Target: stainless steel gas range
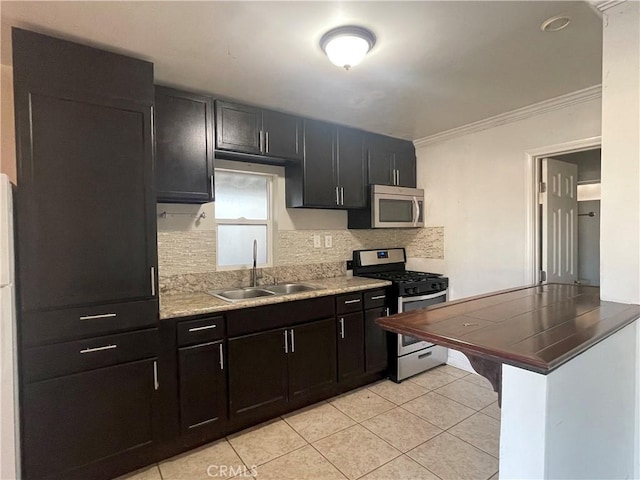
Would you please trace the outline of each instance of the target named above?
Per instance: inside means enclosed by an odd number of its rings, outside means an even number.
[[[406,270],[406,253],[404,248],[389,248],[385,249],[358,250],[353,252],[353,275],[392,281],[391,292],[397,299],[397,305],[394,313],[400,313],[424,308],[447,300],[448,278],[439,274]],[[409,336],[388,333],[389,364],[390,378],[398,383],[406,378],[447,362],[447,349]]]

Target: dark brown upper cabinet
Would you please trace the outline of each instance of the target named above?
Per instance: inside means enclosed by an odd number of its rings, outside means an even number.
[[[389,185],[416,188],[416,163],[415,150],[412,142],[376,134],[367,134],[366,143],[367,167],[367,185]]]
[[[157,321],[157,259],[155,205],[153,182],[152,106],[154,102],[153,67],[151,63],[18,29],[13,29],[14,79],[18,173],[17,208],[20,212],[17,223],[17,255],[22,329],[21,342],[31,344],[59,340],[145,326]]]
[[[213,104],[210,98],[164,87],[155,86],[155,110],[154,114],[156,155],[155,170],[157,202],[201,204],[214,200],[213,135]]]
[[[302,118],[292,115],[224,101],[216,101],[216,149],[238,154],[245,154],[276,158],[286,160],[300,160],[302,156]]]
[[[366,206],[364,159],[364,133],[358,130],[314,120],[304,119],[304,159],[302,163],[291,163],[286,165],[286,198],[288,207],[306,207],[343,209],[350,208],[360,208]]]

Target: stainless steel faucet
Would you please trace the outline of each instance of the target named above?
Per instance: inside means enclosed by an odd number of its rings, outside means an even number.
[[[256,269],[257,263],[257,239],[254,239],[253,246],[253,253],[252,274],[252,287],[257,287],[257,267]]]

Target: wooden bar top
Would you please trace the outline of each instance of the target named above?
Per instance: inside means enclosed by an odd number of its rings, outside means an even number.
[[[468,356],[511,365],[544,374],[548,373],[640,317],[640,305],[614,303],[599,300],[599,287],[559,284],[546,284],[501,291],[431,306],[427,308],[381,318],[376,321],[385,329],[407,335],[461,351]]]

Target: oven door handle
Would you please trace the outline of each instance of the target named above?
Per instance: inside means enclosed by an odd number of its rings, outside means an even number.
[[[430,294],[419,296],[399,297],[399,301],[403,303],[433,299],[447,295],[447,289],[433,294]]]
[[[444,290],[436,293],[418,296],[410,296],[404,297],[400,296],[397,301],[398,313],[402,313],[405,312],[404,304],[414,302],[439,298],[444,297],[444,301],[446,301],[447,294],[448,290]]]
[[[413,200],[414,209],[413,216],[413,226],[416,227],[419,219],[419,203],[417,199],[414,195]]]

